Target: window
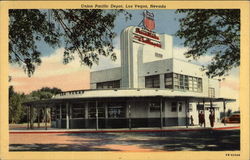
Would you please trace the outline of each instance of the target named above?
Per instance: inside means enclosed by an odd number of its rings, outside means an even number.
[[[174,87],[175,89],[179,89],[180,87],[180,75],[175,73],[173,74],[174,82]]]
[[[73,104],[71,108],[72,114],[71,113],[72,117],[73,118],[85,118],[85,107],[83,103],[79,103],[77,104]]]
[[[125,117],[126,113],[126,109],[124,103],[109,103],[108,106],[108,118],[118,118]]]
[[[189,91],[193,91],[193,77],[190,77],[189,75],[188,80]]]
[[[56,119],[60,119],[60,106],[58,106],[60,105],[56,106]]]
[[[66,118],[66,105],[64,104],[61,105],[62,114],[62,118]]]
[[[94,102],[90,102],[88,108],[88,117],[91,118],[96,118],[96,105],[95,107],[96,103]],[[99,104],[98,105],[98,109],[97,107],[98,111],[98,117],[100,118],[104,118],[105,116],[105,109],[103,105]]]
[[[166,74],[165,75],[165,88],[167,88],[172,89],[173,87],[173,73],[168,73]]]
[[[198,78],[198,85],[197,83],[198,92],[202,92],[202,79],[200,78]]]
[[[160,112],[160,102],[149,102],[149,106],[150,112]]]
[[[159,75],[155,75],[153,76],[146,76],[145,79],[145,88],[160,88],[160,76]]]
[[[214,98],[215,96],[215,88],[213,88],[209,87],[208,94],[209,97]]]
[[[188,76],[185,75],[184,78],[184,90],[189,90],[189,83],[188,85],[189,81]]]
[[[57,116],[57,111],[58,109],[54,107],[52,107],[51,110],[51,120],[54,121],[56,120]]]
[[[120,80],[115,80],[117,81],[110,81],[97,83],[97,89],[107,89],[116,88],[120,88]]]
[[[177,102],[172,102],[171,107],[171,112],[176,112],[177,110]]]
[[[165,88],[173,89],[174,88],[176,90],[193,91],[198,92],[202,92],[202,78],[194,77],[180,74],[174,73],[168,73],[166,74],[165,75]]]
[[[197,92],[198,90],[198,85],[197,87],[198,81],[199,80],[195,77],[193,77],[193,91]]]

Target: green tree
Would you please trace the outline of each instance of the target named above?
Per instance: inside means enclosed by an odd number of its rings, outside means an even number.
[[[40,91],[49,92],[53,94],[54,95],[59,93],[63,91],[62,90],[58,88],[54,87],[52,88],[46,87],[44,87],[39,90]]]
[[[181,9],[176,11],[178,13],[184,13],[185,17],[180,19],[180,30],[175,34],[179,37],[184,39],[184,46],[190,49],[185,53],[186,57],[192,57],[196,59],[203,55],[209,54],[213,56],[212,61],[207,65],[202,67],[206,71],[207,75],[211,77],[220,76],[226,75],[232,68],[239,66],[240,62],[240,9]]]
[[[9,63],[17,63],[24,68],[24,71],[30,76],[33,74],[37,65],[41,64],[41,51],[38,50],[38,42],[43,42],[53,47],[58,47],[61,45],[65,48],[64,53],[63,62],[66,64],[73,60],[76,54],[80,57],[80,61],[82,65],[86,65],[91,67],[94,63],[98,63],[99,56],[110,56],[113,61],[117,58],[114,52],[113,40],[116,34],[113,30],[114,26],[114,22],[117,16],[122,13],[125,15],[126,19],[132,17],[129,13],[123,10],[105,10],[71,9],[67,10],[57,9],[48,10],[28,9],[11,9],[9,12]]]
[[[43,87],[43,88],[33,91],[28,95],[27,94],[29,101],[43,100],[52,98],[52,96],[61,92],[62,92],[62,90],[58,88],[55,87],[51,88],[47,87]],[[33,127],[33,123],[37,117],[37,114],[40,114],[40,117],[44,123],[47,115],[47,121],[50,122],[51,120],[51,109],[49,108],[45,111],[44,109],[42,112],[38,112],[38,110],[37,109],[33,109],[32,112],[33,119],[31,121],[31,127]]]
[[[22,104],[25,100],[25,96],[24,94],[20,94],[15,92],[13,86],[10,86],[9,89],[9,122],[12,123],[19,123],[21,119],[25,116],[24,109],[22,105]]]

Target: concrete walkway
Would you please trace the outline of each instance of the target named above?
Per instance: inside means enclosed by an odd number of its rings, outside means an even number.
[[[93,129],[63,129],[51,128],[47,128],[47,130],[44,128],[25,129],[12,129],[8,132],[11,134],[15,134],[32,133],[82,133],[107,132],[159,132],[164,131],[162,132],[171,131],[188,131],[207,130],[223,130],[236,129],[240,129],[240,124],[228,124],[224,125],[223,123],[217,123],[212,129],[210,126],[206,127],[201,127],[196,125],[194,126],[187,126],[189,127],[183,126],[175,126],[159,128],[160,127],[150,128],[134,128],[130,129],[128,128],[108,129],[97,129],[99,130]]]

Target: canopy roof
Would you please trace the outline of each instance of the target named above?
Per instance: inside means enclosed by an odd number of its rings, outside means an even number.
[[[214,98],[208,97],[202,93],[196,92],[190,92],[180,91],[161,89],[150,89],[146,88],[148,89],[117,89],[95,90],[78,90],[62,92],[61,93],[56,95],[51,99],[43,100],[39,100],[35,101],[25,102],[24,105],[43,105],[50,104],[59,103],[67,101],[79,101],[84,100],[88,101],[99,100],[114,100],[119,98],[119,100],[138,99],[161,98],[175,100],[183,100],[191,102],[223,102],[223,101],[227,102],[231,102],[236,101],[235,99],[225,98],[219,97],[221,98]]]

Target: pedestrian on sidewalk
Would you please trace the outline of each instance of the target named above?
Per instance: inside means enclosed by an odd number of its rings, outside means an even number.
[[[201,117],[201,111],[199,111],[198,117],[199,125],[202,126]]]
[[[201,117],[200,115],[201,119],[201,126],[203,126],[203,123],[205,128],[205,116],[202,110],[201,113]]]
[[[191,125],[192,126],[194,126],[193,120],[194,121],[192,114],[190,117]]]
[[[210,111],[209,119],[210,121],[210,126],[213,127],[214,127],[214,123],[215,119],[214,112],[212,111]]]

